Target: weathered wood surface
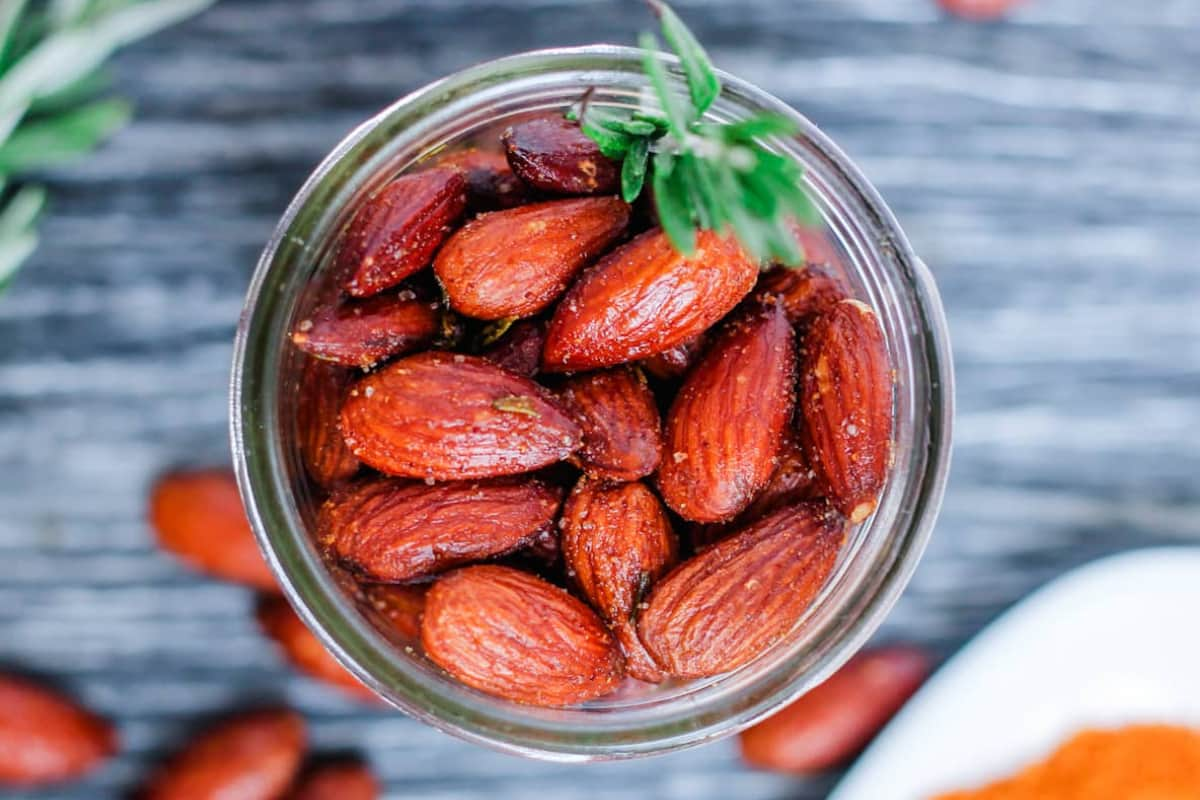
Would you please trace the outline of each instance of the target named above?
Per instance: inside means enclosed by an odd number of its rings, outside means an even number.
[[[275,220],[310,168],[354,124],[395,97],[463,65],[519,50],[605,40],[628,43],[647,19],[639,3],[554,0],[226,0],[199,19],[128,51],[116,63],[120,86],[138,102],[139,119],[94,160],[54,178],[55,202],[40,250],[0,307],[0,662],[54,676],[121,724],[125,753],[91,782],[40,796],[62,798],[118,797],[196,721],[250,699],[281,697],[308,713],[318,748],[366,751],[394,797],[822,798],[833,779],[796,780],[747,771],[728,742],[657,760],[589,767],[542,765],[463,744],[394,714],[364,710],[286,671],[248,617],[249,594],[192,576],[151,546],[142,511],[151,477],[173,463],[220,463],[226,456],[226,385],[233,327],[251,267]],[[829,131],[881,188],[941,283],[954,337],[960,398],[955,463],[945,511],[927,558],[881,635],[925,642],[945,656],[1008,605],[1053,575],[1104,553],[1156,543],[1200,541],[1200,9],[1196,0],[1120,3],[1091,0],[1033,0],[1001,25],[974,25],[942,18],[929,0],[679,0],[720,64],[786,98]]]

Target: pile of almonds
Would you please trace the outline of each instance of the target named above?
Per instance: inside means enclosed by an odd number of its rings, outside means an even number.
[[[355,761],[316,761],[303,770],[306,744],[305,724],[299,715],[288,710],[270,709],[239,714],[205,730],[151,775],[136,795],[143,800],[198,800],[202,798],[238,798],[248,800],[376,800],[381,789],[367,766]],[[96,770],[118,747],[117,732],[111,724],[55,690],[27,678],[0,674],[0,787],[31,789],[79,779]]]
[[[819,592],[836,562],[849,525],[863,521],[875,508],[891,462],[893,373],[873,309],[851,297],[838,261],[796,270],[753,262],[732,237],[701,230],[691,256],[677,252],[645,206],[631,207],[616,197],[620,171],[574,123],[554,116],[517,122],[496,141],[438,156],[386,184],[355,210],[314,305],[290,333],[305,355],[298,389],[297,438],[308,473],[324,497],[315,534],[339,579],[367,598],[388,586],[423,587],[419,640],[426,658],[477,690],[522,703],[561,707],[604,696],[629,676],[646,682],[717,675],[745,665],[788,634]],[[796,229],[811,256],[833,251],[818,230]]]

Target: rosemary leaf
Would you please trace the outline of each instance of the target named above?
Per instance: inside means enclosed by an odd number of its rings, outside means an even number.
[[[759,138],[774,136],[790,136],[796,132],[798,126],[791,120],[776,113],[762,112],[745,119],[719,126],[715,126],[726,141],[747,143]]]
[[[623,161],[621,174],[622,198],[628,203],[634,202],[641,192],[645,181],[648,161],[650,140],[644,136],[633,139]]]
[[[613,118],[601,121],[603,126],[613,131],[635,137],[649,137],[658,133],[658,128],[652,123],[641,120]]]
[[[660,19],[663,36],[674,51],[679,56],[697,118],[709,109],[721,92],[721,83],[709,58],[703,48],[680,18],[664,3],[659,0],[650,0],[650,5]]]
[[[661,168],[662,159],[656,159],[653,181],[656,207],[660,225],[675,248],[683,255],[690,256],[695,252],[696,232],[693,221],[693,211],[691,207],[686,185],[683,181],[685,170],[678,166],[665,170]]]
[[[127,102],[119,100],[103,100],[91,103],[73,111],[28,122],[17,129],[0,147],[0,172],[7,174],[54,166],[88,153],[113,132],[126,124],[131,114],[131,107]]]
[[[683,107],[670,85],[666,70],[658,52],[658,41],[652,34],[644,33],[639,40],[643,53],[643,68],[647,75],[668,121],[668,131],[680,141],[685,139],[690,125],[694,119],[693,110]]]

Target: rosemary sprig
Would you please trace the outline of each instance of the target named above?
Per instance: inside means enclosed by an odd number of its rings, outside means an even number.
[[[640,195],[649,174],[660,224],[676,249],[688,256],[694,252],[697,229],[731,230],[748,253],[762,261],[774,260],[793,266],[803,264],[803,253],[790,227],[791,220],[816,225],[821,217],[804,187],[802,166],[766,146],[770,138],[791,136],[797,130],[792,121],[778,114],[762,113],[731,123],[704,122],[704,115],[721,94],[722,84],[706,52],[681,19],[662,0],[646,0],[660,20],[662,37],[678,57],[687,89],[686,97],[677,89],[660,54],[659,38],[649,33],[642,34],[643,65],[658,108],[643,108],[623,114],[591,104],[592,89],[568,112],[607,157],[622,160],[622,197],[630,203]]]
[[[211,0],[0,0],[0,292],[37,245],[36,223],[46,201],[45,187],[23,180],[31,173],[60,165],[89,153],[130,119],[131,107],[120,99],[100,98],[110,84],[102,66],[115,50],[210,6]]]

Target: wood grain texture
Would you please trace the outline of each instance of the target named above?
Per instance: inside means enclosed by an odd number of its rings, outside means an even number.
[[[594,0],[225,0],[202,17],[126,52],[115,63],[119,84],[138,106],[137,122],[87,164],[53,175],[54,202],[42,247],[0,306],[0,663],[49,674],[120,725],[125,754],[87,783],[38,795],[56,800],[118,797],[202,719],[248,701],[288,700],[307,714],[317,748],[366,750],[392,796],[440,798],[820,798],[833,779],[795,780],[745,770],[728,742],[658,760],[588,767],[537,764],[475,748],[388,712],[365,709],[288,672],[254,627],[249,594],[193,576],[155,548],[143,517],[146,491],[155,474],[182,463],[213,464],[226,460],[226,386],[233,328],[251,268],[278,215],[311,167],[353,125],[394,98],[458,67],[518,50],[595,41],[629,42],[647,22],[640,4]],[[940,280],[955,342],[960,404],[954,469],[944,512],[930,551],[879,638],[916,640],[945,655],[1027,591],[1064,570],[1104,553],[1164,542],[1200,542],[1200,86],[1200,4],[1187,0],[1142,3],[1030,0],[1005,24],[976,25],[943,18],[930,0],[677,0],[719,64],[785,98],[828,131],[875,182]]]

